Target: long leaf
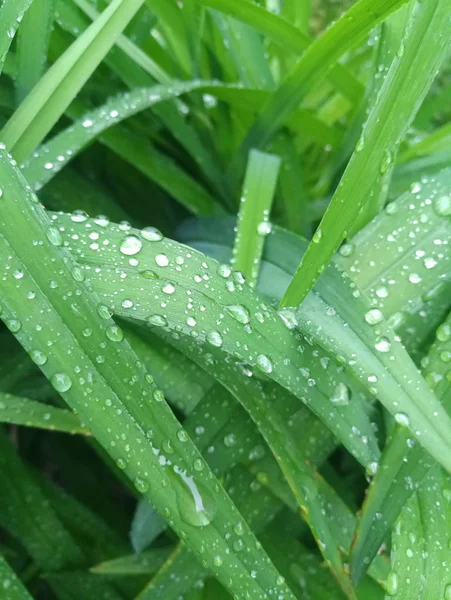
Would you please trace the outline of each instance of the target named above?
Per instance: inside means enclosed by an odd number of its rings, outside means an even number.
[[[23,102],[2,130],[1,137],[18,162],[23,162],[42,141],[112,46],[118,36],[145,0],[114,0],[92,25],[74,43],[47,72]]]
[[[367,220],[381,209],[378,191],[388,184],[397,147],[404,136],[446,55],[442,37],[450,34],[444,22],[451,6],[447,0],[436,0],[420,7],[411,24],[411,28],[386,78],[366,123],[352,158],[316,233],[282,301],[282,306],[296,306],[302,301],[326,264],[353,227],[355,219],[360,218],[364,210]],[[400,91],[406,84],[411,92],[406,95]]]
[[[0,176],[3,186],[3,219],[1,223],[3,270],[9,265],[12,271],[2,284],[4,311],[2,317],[28,352],[39,350],[48,358],[40,367],[55,388],[88,425],[98,440],[140,491],[147,496],[171,525],[203,559],[202,549],[206,543],[217,550],[207,563],[208,567],[236,596],[244,598],[247,592],[263,599],[266,589],[275,586],[287,600],[293,597],[284,583],[278,583],[278,572],[268,563],[265,553],[257,546],[251,530],[243,523],[243,541],[253,550],[245,554],[237,554],[233,547],[233,539],[224,537],[230,523],[240,519],[230,499],[214,478],[200,455],[165,402],[163,396],[111,318],[111,312],[86,285],[83,274],[63,246],[61,232],[49,219],[25,185],[19,172],[2,151],[0,163]],[[139,239],[128,236],[117,250],[116,260],[134,255],[142,245]],[[30,304],[26,297],[29,284],[36,290],[36,301]],[[55,279],[50,281],[42,270],[42,266],[51,264]],[[42,314],[46,315],[46,328],[36,333]],[[69,370],[67,364],[68,349],[76,371]],[[24,273],[19,281],[11,274],[18,270]],[[43,241],[42,245],[32,246],[35,239]],[[67,294],[74,298],[68,305]],[[48,335],[54,344],[48,346]]]

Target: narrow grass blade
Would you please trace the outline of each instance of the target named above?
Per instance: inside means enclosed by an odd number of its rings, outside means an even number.
[[[18,162],[23,162],[42,141],[112,46],[118,36],[140,7],[144,0],[114,0],[102,14],[72,45],[47,72],[13,115],[1,132],[2,141],[8,146]]]
[[[45,70],[49,40],[52,27],[56,0],[34,0],[24,16],[19,30],[16,54],[17,58],[16,98],[18,105],[37,83]]]
[[[450,7],[447,0],[436,0],[431,3],[421,5],[411,24],[411,28],[386,78],[366,123],[355,152],[315,235],[282,301],[282,306],[296,306],[303,300],[322,270],[353,226],[353,222],[365,211],[365,218],[369,219],[380,211],[379,196],[375,191],[387,184],[397,149],[446,54],[442,36],[449,36],[449,29],[444,25]],[[410,94],[401,94],[407,81]]]
[[[166,524],[159,514],[144,497],[138,503],[136,511],[134,515],[130,532],[130,538],[133,548],[136,553],[142,553],[166,528]]]
[[[436,467],[427,477],[419,490],[405,506],[392,534],[392,551],[391,555],[392,569],[386,584],[387,597],[395,597],[401,600],[436,598],[446,600],[451,594],[449,566],[449,534],[451,522],[450,504],[448,500],[451,482],[449,475]]]
[[[22,168],[25,176],[35,191],[39,190],[85,147],[99,137],[110,128],[115,126],[126,119],[159,103],[175,98],[192,91],[206,87],[214,86],[214,82],[195,81],[191,82],[173,82],[168,86],[156,86],[149,88],[142,88],[113,97],[97,109],[84,113],[82,117],[49,141],[41,146],[26,162]]]
[[[250,552],[237,554],[233,547],[234,537],[225,536],[231,524],[241,519],[230,499],[213,475],[165,402],[163,395],[125,339],[122,331],[111,319],[111,311],[86,284],[84,275],[64,248],[60,230],[49,219],[28,189],[20,173],[2,151],[0,165],[3,194],[1,232],[3,269],[11,268],[11,275],[5,276],[2,285],[3,319],[28,352],[39,349],[47,358],[40,368],[65,400],[89,426],[95,436],[141,493],[146,495],[208,567],[234,594],[243,599],[249,593],[257,599],[263,598],[267,589],[275,587],[285,600],[292,600],[293,596],[259,547],[249,527],[243,522],[243,540]],[[139,239],[126,234],[116,251],[117,267],[126,256],[128,261],[145,247]],[[216,554],[208,558],[201,552],[205,544],[215,547]],[[35,303],[25,299],[30,285],[36,290]],[[55,279],[50,281],[42,268],[51,264]],[[41,322],[44,313],[47,325],[36,334],[36,325]],[[24,273],[19,282],[12,274],[19,269]],[[147,231],[148,242],[151,246],[155,232]],[[33,246],[34,239],[43,240],[41,245]],[[68,349],[74,371],[68,365]],[[68,304],[67,297],[74,299]]]
[[[248,165],[242,193],[237,225],[237,230],[232,258],[232,264],[235,269],[243,273],[251,287],[255,286],[258,276],[265,238],[271,230],[271,224],[269,219],[281,161],[279,157],[254,150],[250,152]]]
[[[2,428],[0,432],[0,483],[0,520],[2,527],[12,535],[20,540],[29,554],[40,568],[48,571],[79,566],[85,564],[85,558],[49,504],[47,498],[33,479],[30,473],[22,462]]]
[[[7,54],[20,22],[23,18],[26,11],[31,4],[31,0],[5,0],[0,7],[0,74],[1,74],[6,57]]]
[[[17,396],[0,392],[0,422],[39,428],[76,434],[89,435],[89,430],[82,427],[77,417],[69,411]]]
[[[276,42],[280,46],[301,54],[313,41],[299,29],[288,22],[258,5],[248,1],[236,0],[196,0],[201,4],[215,9],[233,17],[253,27]],[[359,81],[350,74],[343,66],[337,64],[332,67],[329,77],[338,90],[356,104],[364,91]]]
[[[396,426],[382,457],[380,470],[373,481],[363,507],[355,538],[352,559],[353,578],[357,582],[364,572],[365,567],[370,563],[406,502],[420,485],[424,485],[424,489],[428,490],[428,485],[424,479],[435,463],[423,449],[413,442],[408,432],[401,426]],[[449,413],[449,393],[451,389],[451,382],[448,377],[449,370],[447,361],[451,360],[451,315],[437,330],[437,338],[429,353],[423,361],[425,378]],[[436,475],[440,471],[435,469]]]
[[[4,596],[5,600],[32,600],[32,596],[28,592],[18,577],[4,558],[0,554],[0,581],[2,584]]]
[[[100,575],[118,577],[134,575],[151,575],[157,571],[164,563],[167,559],[172,549],[171,547],[155,549],[141,554],[136,554],[120,557],[91,567],[90,572]]]
[[[231,168],[231,173],[236,168],[240,174],[243,159],[251,148],[263,148],[280,127],[288,115],[296,108],[306,95],[320,79],[326,75],[333,65],[346,51],[359,43],[369,31],[405,2],[405,0],[397,0],[389,2],[385,0],[360,0],[347,11],[341,18],[308,48],[293,70],[277,89],[259,115],[244,140]]]

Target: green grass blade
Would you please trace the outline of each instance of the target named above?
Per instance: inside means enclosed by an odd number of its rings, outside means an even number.
[[[52,27],[55,5],[55,0],[34,0],[25,14],[19,30],[16,54],[17,54],[16,100],[19,105],[22,101],[38,82],[44,71],[46,65],[49,40]]]
[[[83,116],[48,142],[42,145],[28,160],[22,168],[25,176],[35,191],[39,190],[85,147],[103,134],[106,130],[139,113],[157,104],[205,87],[210,88],[215,82],[195,81],[189,82],[173,82],[169,85],[159,85],[149,88],[143,88],[121,94],[108,100],[105,104],[91,111],[86,112]]]
[[[401,141],[445,56],[445,47],[442,43],[442,36],[448,36],[449,32],[444,23],[449,7],[447,0],[437,0],[423,5],[414,18],[411,29],[402,46],[402,50],[389,71],[365,126],[352,158],[315,235],[282,301],[282,306],[296,306],[302,301],[326,264],[364,211],[366,218],[373,216],[380,210],[378,190],[387,185],[397,147]],[[401,94],[408,81],[409,94]]]
[[[41,369],[59,393],[89,426],[96,438],[142,494],[146,495],[202,560],[206,560],[208,568],[237,596],[243,598],[247,592],[257,599],[263,598],[267,589],[275,587],[285,600],[294,598],[260,548],[247,524],[243,522],[243,541],[251,552],[238,554],[233,547],[234,538],[224,537],[231,524],[241,519],[230,499],[219,484],[165,402],[162,394],[111,318],[111,312],[86,285],[83,273],[63,247],[62,232],[48,218],[26,186],[20,173],[2,151],[0,165],[3,190],[2,252],[3,269],[11,268],[11,275],[5,277],[2,286],[3,319],[28,352],[39,350],[48,357]],[[117,267],[125,258],[128,263],[144,244],[138,239],[125,235],[116,252]],[[208,559],[201,551],[205,544],[215,547],[215,554]],[[26,297],[30,284],[36,291],[36,302],[30,304]],[[55,279],[49,281],[42,267],[51,264]],[[42,314],[46,315],[46,327],[36,336],[36,325],[41,322]],[[19,282],[12,274],[18,270],[24,273]],[[68,365],[68,348],[74,372]],[[152,238],[156,232],[149,231],[143,235]],[[41,245],[33,246],[35,239],[43,241]],[[48,347],[49,335],[53,344]],[[68,304],[67,297],[74,299]]]
[[[20,22],[31,3],[31,0],[5,0],[0,7],[0,74],[1,74],[7,54]]]
[[[300,30],[288,22],[258,5],[248,1],[238,0],[196,0],[201,4],[225,13],[253,27],[274,41],[282,47],[301,54],[312,43],[311,39]],[[329,75],[330,79],[337,88],[353,102],[358,102],[363,92],[360,82],[355,78],[341,65],[334,65]]]
[[[365,501],[355,537],[352,560],[353,576],[356,581],[361,577],[367,564],[371,561],[399,514],[403,506],[418,487],[423,484],[427,490],[428,484],[423,480],[434,465],[432,458],[420,447],[412,443],[412,440],[404,428],[398,426],[395,429],[382,457],[380,471],[373,481]],[[451,358],[451,316],[437,329],[437,338],[424,362],[423,374],[438,398],[443,402],[449,414],[449,403],[447,402],[451,388],[451,382],[447,376],[449,370],[447,363]]]
[[[6,600],[32,600],[32,597],[23,585],[19,578],[11,568],[4,558],[0,554],[0,582],[2,583],[3,593],[3,598]]]
[[[243,273],[251,287],[255,286],[258,276],[265,238],[271,230],[271,224],[269,219],[281,161],[279,157],[254,150],[250,152],[245,181],[243,187],[237,224],[237,230],[232,258],[232,264],[235,269]]]
[[[112,46],[118,36],[145,0],[114,0],[99,17],[72,45],[47,72],[23,102],[2,130],[1,134],[2,140],[9,148],[19,162],[23,162],[42,141]]]
[[[265,146],[280,127],[289,114],[294,110],[318,81],[325,75],[344,52],[358,44],[370,30],[405,2],[405,0],[397,0],[389,2],[385,0],[360,0],[347,11],[338,21],[310,46],[289,75],[281,84],[258,116],[243,142],[231,168],[241,172],[240,165],[251,148],[261,148]]]
[[[61,409],[25,398],[0,392],[0,422],[63,432],[88,435],[90,430],[82,427],[79,421],[75,415],[69,411]]]
[[[119,577],[134,575],[151,575],[157,571],[164,563],[168,557],[171,551],[171,547],[155,549],[141,554],[135,554],[121,557],[105,562],[101,563],[90,568],[90,572],[95,574]]]
[[[3,528],[21,541],[29,554],[40,568],[50,571],[77,566],[84,564],[85,558],[82,553],[58,518],[46,497],[34,480],[30,473],[17,454],[2,428],[0,434],[0,508],[0,522]]]
[[[153,59],[140,49],[137,45],[132,42],[124,35],[119,35],[116,41],[116,45],[139,66],[153,77],[157,81],[161,83],[167,83],[171,80],[168,75]],[[99,14],[87,0],[74,0],[75,3],[93,22],[99,18]]]

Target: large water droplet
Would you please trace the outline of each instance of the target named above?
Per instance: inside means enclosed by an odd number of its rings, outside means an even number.
[[[405,427],[409,427],[410,423],[409,416],[405,413],[398,413],[394,415],[395,421],[399,424]]]
[[[62,238],[61,234],[57,228],[51,226],[46,230],[46,234],[47,238],[52,245],[57,246],[61,246],[62,244]]]
[[[264,354],[261,354],[257,356],[256,363],[261,370],[265,373],[267,374],[271,373],[273,369],[273,365],[271,360],[268,356]]]
[[[337,406],[345,406],[349,404],[350,400],[350,391],[348,387],[344,383],[340,382],[335,388],[331,397],[330,396],[330,401]]]
[[[142,246],[142,242],[138,237],[134,235],[129,236],[125,237],[120,246],[120,251],[122,254],[130,256],[135,255],[141,250]]]
[[[123,340],[124,336],[123,332],[121,328],[115,325],[111,325],[113,326],[108,327],[106,331],[106,335],[110,340],[115,342],[119,342]]]
[[[385,586],[386,592],[388,596],[396,596],[398,592],[398,578],[397,574],[393,571],[391,571],[388,576],[386,582]]]
[[[250,319],[250,315],[248,309],[241,305],[231,305],[226,307],[226,309],[232,317],[240,323],[245,324],[249,323]]]
[[[380,352],[385,353],[389,352],[391,348],[391,344],[388,338],[384,337],[381,337],[376,341],[375,346],[376,350]]]
[[[147,319],[148,322],[152,325],[158,326],[161,327],[165,327],[169,324],[168,323],[167,319],[162,315],[158,314],[153,314],[155,315],[150,315]]]
[[[38,350],[33,350],[30,352],[30,356],[34,363],[40,366],[44,365],[47,361],[47,356],[42,352]]]
[[[436,336],[439,341],[445,342],[450,340],[451,338],[451,326],[446,323],[444,323],[439,326],[436,331]]]
[[[164,238],[163,237],[162,233],[157,229],[153,227],[146,227],[141,230],[141,236],[148,241],[153,241],[151,242],[160,241]]]
[[[169,260],[166,254],[161,253],[161,254],[156,255],[155,260],[156,264],[161,267],[165,267],[168,266],[169,262]]]
[[[393,161],[393,156],[391,151],[389,150],[385,150],[383,156],[380,166],[380,172],[381,174],[385,174],[387,172],[391,165]]]
[[[434,209],[437,214],[441,216],[447,216],[451,215],[451,196],[447,195],[443,195],[434,199],[433,204]]]
[[[296,317],[296,309],[291,307],[286,307],[278,310],[278,315],[282,320],[285,326],[289,329],[295,329],[298,325],[298,321]]]
[[[216,505],[214,499],[209,490],[202,485],[195,482],[192,476],[187,475],[186,471],[174,466],[174,472],[177,477],[175,488],[178,510],[183,521],[190,525],[197,527],[204,527],[211,523],[216,514]]]
[[[19,320],[15,319],[9,319],[5,321],[5,323],[9,330],[13,333],[17,333],[21,330],[22,324]]]
[[[50,377],[50,381],[54,388],[59,392],[65,392],[70,389],[72,385],[72,381],[70,377],[65,373],[56,373]]]
[[[223,339],[221,334],[217,331],[214,330],[207,333],[206,338],[207,342],[213,346],[217,347],[221,347],[223,344]]]
[[[368,324],[373,325],[379,324],[383,320],[383,316],[380,310],[378,309],[370,309],[365,315],[365,320]]]

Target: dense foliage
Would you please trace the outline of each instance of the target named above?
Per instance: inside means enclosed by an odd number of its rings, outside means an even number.
[[[356,0],[2,0],[0,14],[0,600],[40,600],[296,600],[451,600],[451,315],[451,151],[449,61],[451,0]]]

